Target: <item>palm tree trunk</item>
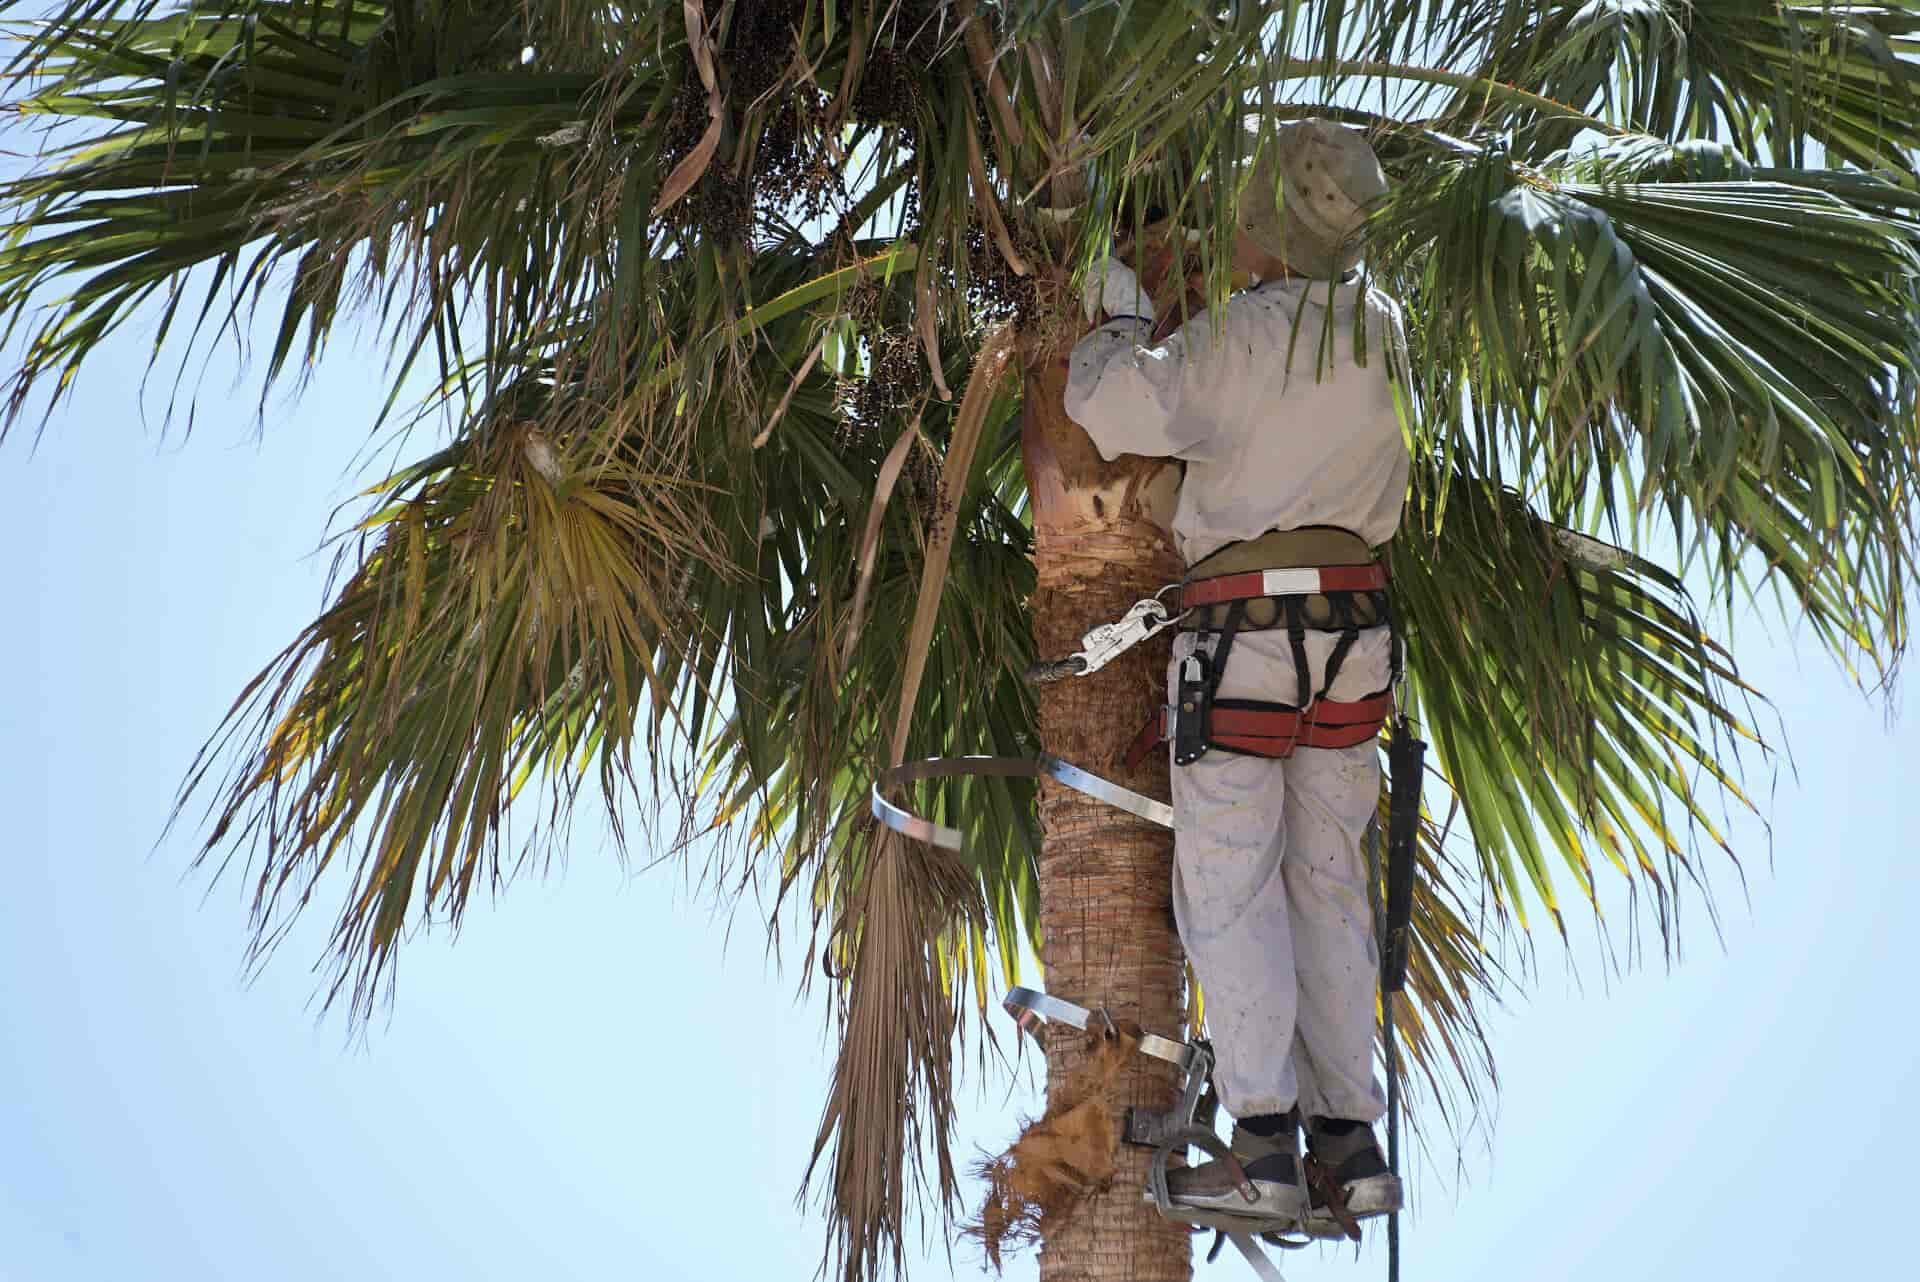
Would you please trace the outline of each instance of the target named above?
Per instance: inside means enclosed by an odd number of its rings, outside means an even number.
[[[1047,990],[1163,1035],[1180,1036],[1184,1018],[1184,964],[1171,913],[1171,833],[1048,780],[1042,786],[1039,805],[1042,840],[1039,868],[1041,956]],[[1087,628],[1119,617],[1132,603],[1178,577],[1183,569],[1166,528],[1178,476],[1165,461],[1128,457],[1108,465],[1064,411],[1065,354],[1047,353],[1028,365],[1022,448],[1032,501],[1038,580],[1032,619],[1040,656],[1070,654]],[[1094,674],[1040,688],[1039,731],[1045,750],[1139,791],[1165,798],[1169,768],[1164,753],[1130,771],[1122,762],[1128,743],[1151,710],[1162,702],[1169,641],[1166,633]],[[1039,1267],[1042,1282],[1186,1282],[1191,1273],[1189,1235],[1141,1200],[1150,1153],[1122,1144],[1116,1177],[1043,1244]],[[1118,1103],[1162,1110],[1176,1103],[1177,1083],[1171,1066],[1137,1055],[1121,1079]],[[1054,1028],[1045,1040],[1050,1092],[1058,1090],[1084,1058],[1084,1039]]]

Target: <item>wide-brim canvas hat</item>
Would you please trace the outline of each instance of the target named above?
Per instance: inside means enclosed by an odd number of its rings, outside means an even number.
[[[1282,125],[1259,153],[1241,198],[1240,228],[1264,251],[1284,261],[1295,272],[1318,279],[1340,279],[1358,263],[1362,253],[1362,233],[1370,207],[1388,190],[1385,175],[1373,150],[1358,131],[1330,121],[1311,119]]]

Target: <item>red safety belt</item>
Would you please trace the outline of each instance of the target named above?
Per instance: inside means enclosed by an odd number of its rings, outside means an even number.
[[[1266,596],[1385,590],[1388,580],[1385,567],[1378,562],[1362,565],[1288,568],[1223,575],[1186,582],[1181,589],[1180,604],[1183,610],[1241,599],[1252,599]]]
[[[1214,700],[1208,745],[1236,753],[1274,759],[1289,758],[1297,747],[1344,748],[1366,743],[1377,736],[1392,713],[1391,692],[1382,692],[1353,702],[1319,698],[1303,711],[1289,705],[1249,700]],[[1151,717],[1134,740],[1125,759],[1129,767],[1139,764],[1147,754],[1169,740],[1166,708]]]

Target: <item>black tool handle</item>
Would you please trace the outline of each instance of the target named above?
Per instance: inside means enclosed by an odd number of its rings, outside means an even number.
[[[1385,899],[1386,925],[1382,980],[1385,992],[1399,992],[1404,988],[1408,959],[1415,861],[1426,744],[1414,736],[1405,718],[1397,718],[1389,747],[1390,786]]]

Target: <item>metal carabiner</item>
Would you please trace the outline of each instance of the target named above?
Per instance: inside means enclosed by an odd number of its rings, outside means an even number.
[[[1119,620],[1095,626],[1083,635],[1081,649],[1061,659],[1034,663],[1027,671],[1027,680],[1045,685],[1069,677],[1085,676],[1098,670],[1135,645],[1180,622],[1189,611],[1174,611],[1164,600],[1168,593],[1178,591],[1183,585],[1176,583],[1163,588],[1152,597],[1137,601]]]
[[[1098,670],[1129,649],[1177,622],[1181,616],[1173,614],[1163,600],[1157,596],[1139,600],[1117,621],[1096,626],[1083,635],[1081,650],[1069,656],[1067,661],[1076,665],[1075,675],[1087,675]]]

